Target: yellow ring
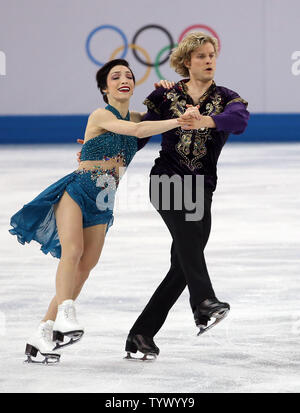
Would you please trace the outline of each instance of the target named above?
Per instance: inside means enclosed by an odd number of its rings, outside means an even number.
[[[147,62],[147,63],[151,63],[151,59],[149,55],[146,51],[146,50],[139,46],[134,44],[130,44],[127,46],[131,49],[135,49],[141,52],[144,56]],[[145,82],[149,76],[151,71],[151,66],[147,66],[147,69],[143,77],[137,81],[136,82],[136,86],[137,86]],[[112,54],[110,58],[110,60],[113,60],[119,52],[120,52],[124,49],[124,45],[116,49]]]

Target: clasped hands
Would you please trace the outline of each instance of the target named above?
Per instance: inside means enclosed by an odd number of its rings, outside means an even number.
[[[199,110],[199,105],[194,106],[192,105],[187,104],[186,107],[187,107],[186,111],[176,120],[182,129],[190,130],[193,129],[199,129],[206,126],[203,125],[203,117],[200,113]]]

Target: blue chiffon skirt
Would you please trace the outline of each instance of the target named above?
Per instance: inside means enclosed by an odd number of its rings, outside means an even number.
[[[46,254],[50,252],[53,257],[61,258],[61,247],[58,235],[54,211],[54,206],[66,191],[81,208],[83,221],[83,228],[100,224],[107,224],[107,230],[113,223],[113,210],[115,194],[116,190],[115,185],[108,186],[107,183],[99,182],[97,171],[76,170],[49,186],[35,198],[15,214],[11,217],[10,224],[13,228],[8,231],[13,235],[17,235],[18,241],[22,244],[29,243],[34,240],[41,244],[41,251]]]

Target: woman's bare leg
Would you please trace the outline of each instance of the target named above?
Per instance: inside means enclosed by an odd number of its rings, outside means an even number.
[[[79,271],[77,275],[76,284],[73,293],[73,301],[77,298],[92,269],[96,266],[99,260],[101,254],[105,239],[106,229],[106,224],[97,225],[83,229],[84,245],[84,252],[79,263]]]
[[[81,290],[91,271],[95,266],[99,260],[104,243],[106,230],[106,224],[102,225],[98,225],[90,227],[83,229],[84,247],[84,251],[79,263],[72,298],[74,301],[77,298]],[[50,303],[48,310],[43,320],[43,321],[52,320],[54,321],[56,317],[58,305],[56,296],[54,296]]]
[[[60,261],[57,269],[56,280],[56,297],[58,305],[68,299],[72,299],[78,270],[78,266],[84,249],[83,233],[82,214],[80,207],[70,196],[67,192],[65,192],[58,204],[55,213],[57,228],[62,251]]]
[[[45,315],[45,316],[42,321],[43,321],[47,322],[45,321],[50,320],[55,321],[57,313],[58,307],[56,296],[56,294],[52,299],[50,303],[47,311]]]

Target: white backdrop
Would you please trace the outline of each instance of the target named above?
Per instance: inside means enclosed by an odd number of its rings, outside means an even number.
[[[160,25],[170,33],[176,42],[183,31],[193,25],[206,25],[217,33],[221,41],[221,47],[216,76],[217,83],[237,91],[248,101],[251,112],[299,112],[300,94],[300,53],[294,53],[300,50],[300,0],[226,0],[216,0],[212,3],[196,0],[191,0],[187,3],[177,0],[168,1],[154,0],[150,2],[146,0],[115,0],[109,3],[103,0],[0,0],[0,54],[2,65],[0,80],[0,114],[54,114],[87,113],[104,103],[96,90],[95,75],[98,67],[89,57],[86,50],[86,42],[89,35],[96,28],[105,25],[113,25],[123,32],[129,44],[138,30],[149,24]],[[115,49],[124,44],[122,37],[115,29],[101,29],[90,40],[90,51],[95,59],[104,62],[108,60]],[[144,49],[154,61],[159,51],[170,43],[166,34],[158,29],[142,30],[135,43]],[[158,78],[153,67],[146,81],[136,88],[131,107],[143,111],[142,100],[153,88],[153,84]],[[138,80],[145,75],[147,68],[134,57],[131,49],[124,58],[129,60]],[[180,79],[169,67],[168,62],[159,67],[164,78],[175,80]]]

